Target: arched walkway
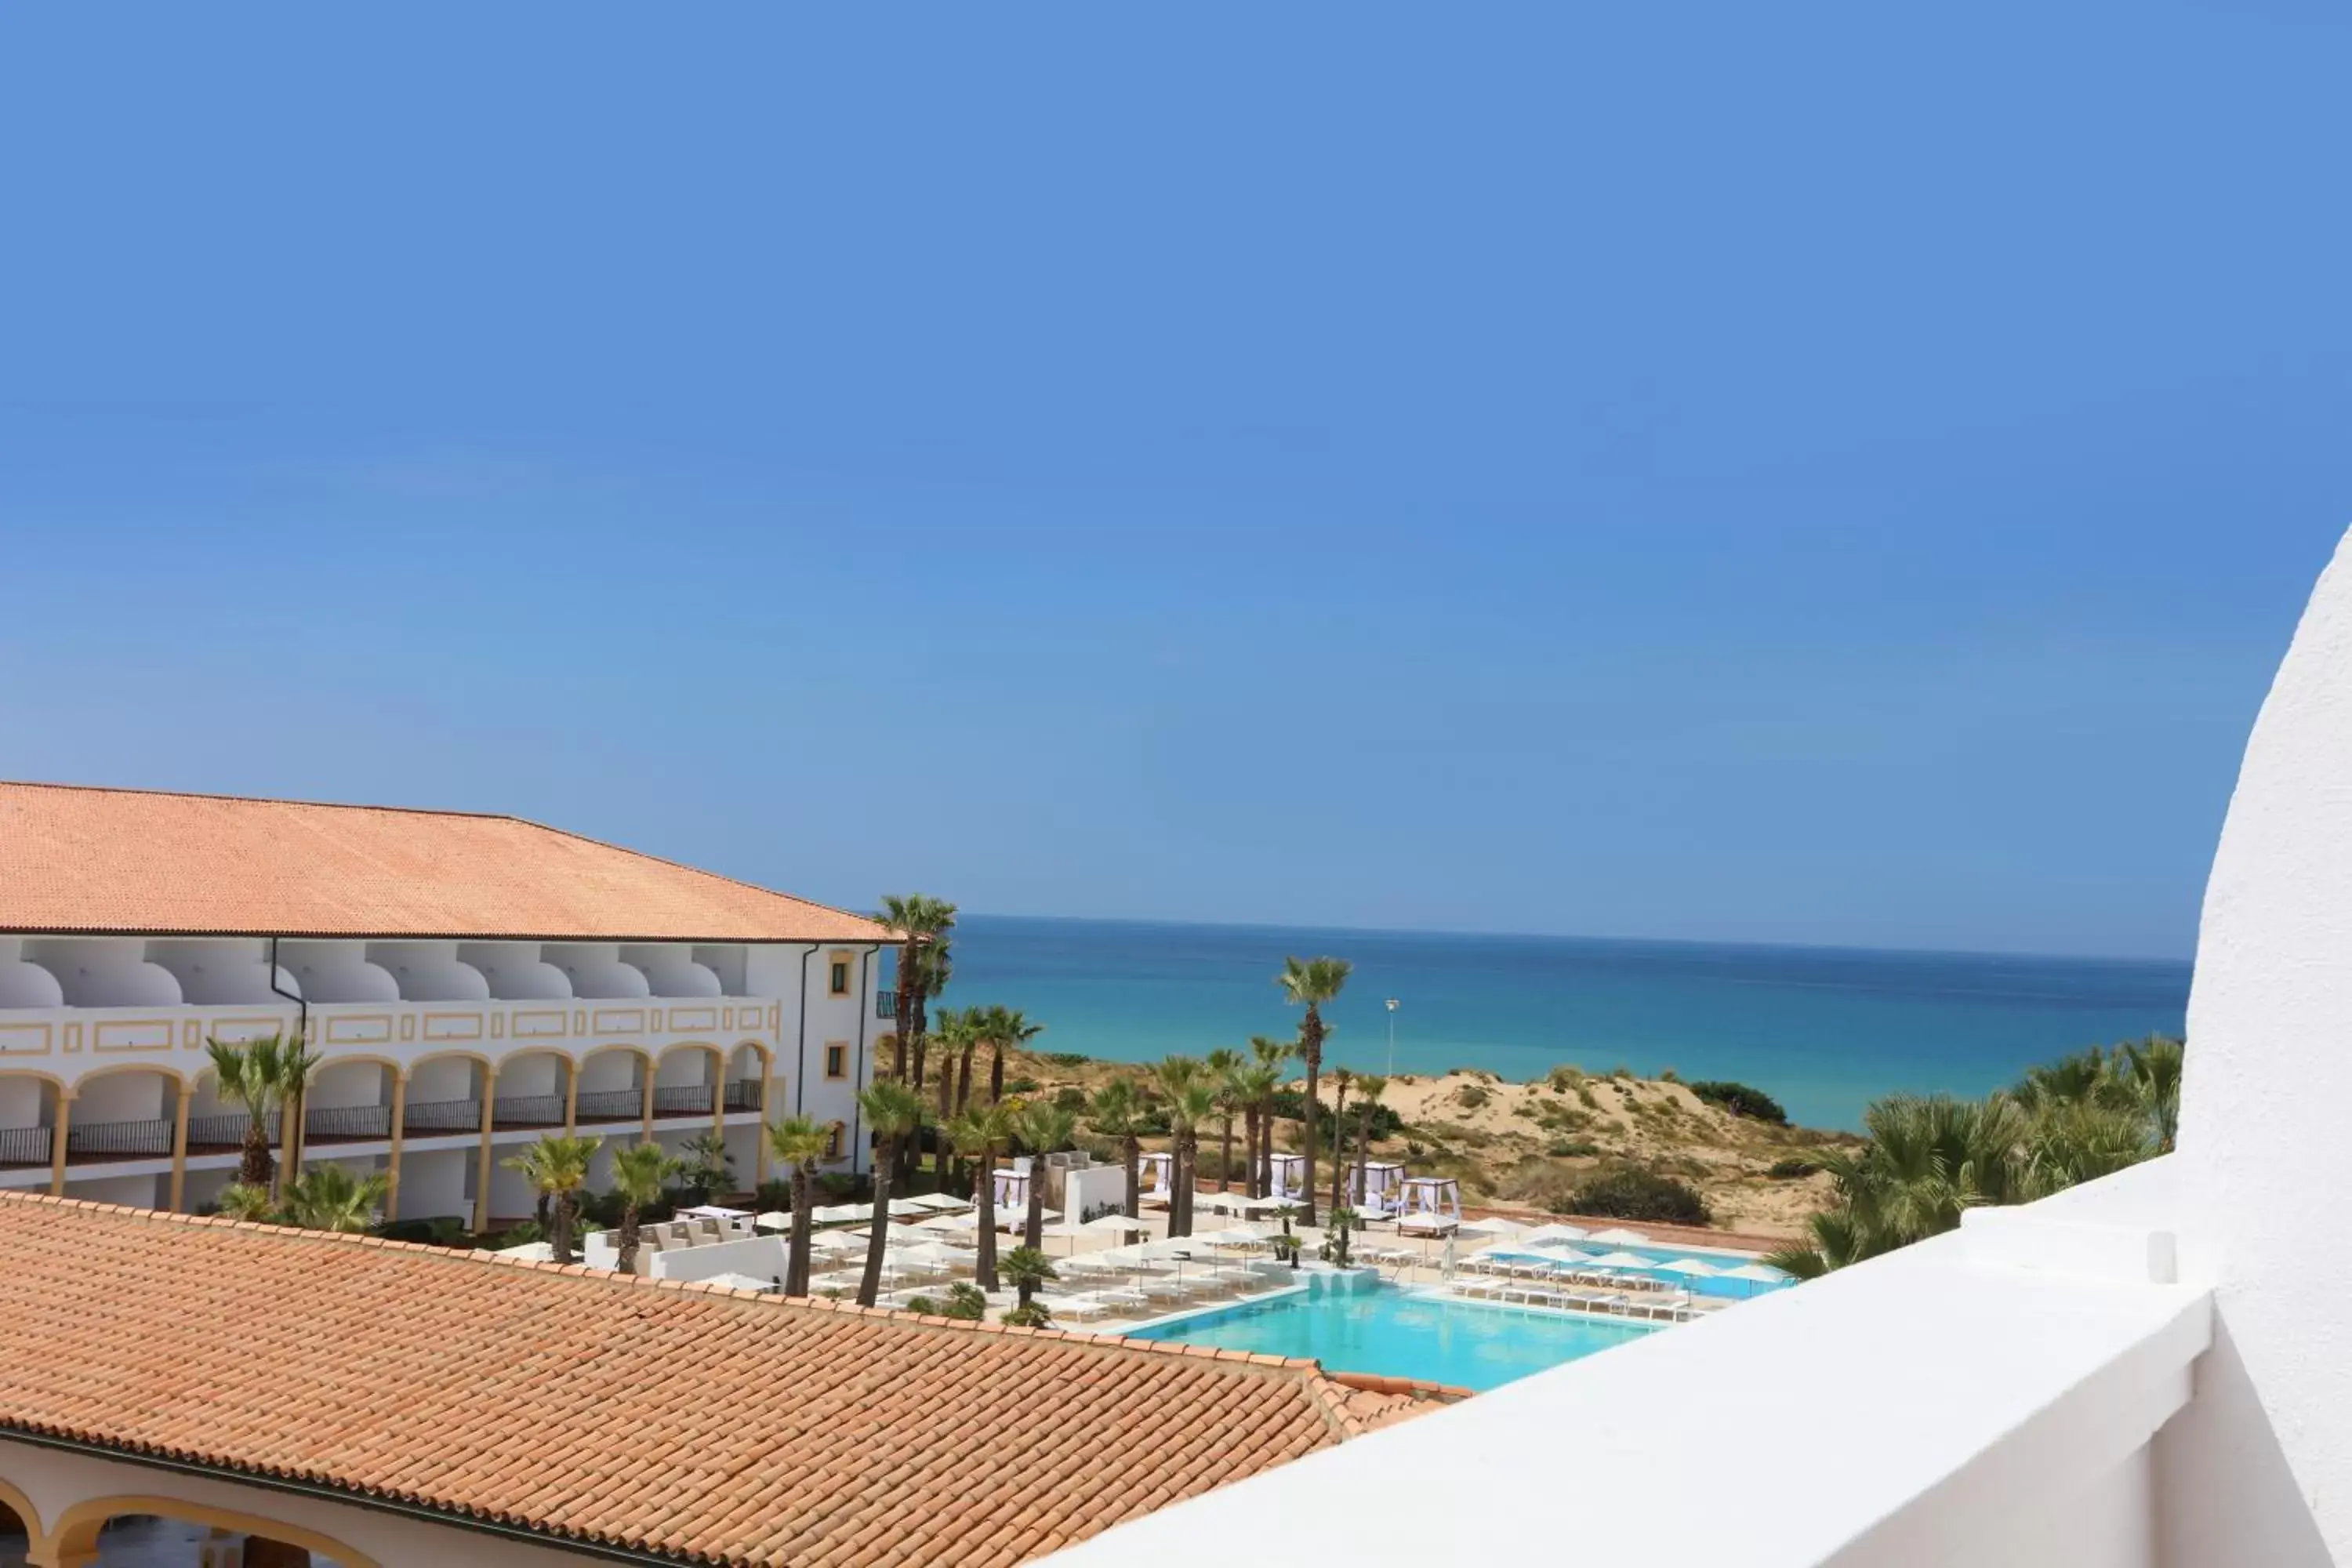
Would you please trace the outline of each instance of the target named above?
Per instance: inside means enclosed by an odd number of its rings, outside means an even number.
[[[337,1540],[299,1526],[171,1498],[130,1496],[92,1500],[68,1507],[51,1528],[48,1540],[37,1546],[29,1559],[40,1568],[92,1568],[100,1562],[100,1532],[110,1521],[124,1516],[142,1516],[183,1521],[245,1537],[245,1568],[307,1568],[318,1559],[331,1560],[339,1568],[380,1568],[374,1560]]]

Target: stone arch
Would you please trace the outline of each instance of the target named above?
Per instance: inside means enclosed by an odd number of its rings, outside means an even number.
[[[408,1086],[405,1097],[408,1117],[406,1133],[408,1137],[446,1135],[450,1132],[477,1131],[472,1128],[423,1128],[414,1120],[419,1106],[464,1100],[482,1100],[493,1092],[497,1075],[491,1058],[478,1051],[454,1049],[426,1053],[410,1059],[404,1071]],[[453,1094],[446,1074],[428,1070],[457,1061],[469,1063],[478,1073],[468,1075],[463,1094]]]
[[[341,1568],[382,1568],[375,1559],[332,1537],[300,1526],[174,1498],[152,1496],[116,1496],[74,1503],[62,1513],[46,1540],[37,1543],[29,1560],[42,1568],[93,1568],[98,1562],[99,1533],[108,1521],[119,1515],[140,1514],[180,1520],[242,1534],[260,1536],[330,1558]]]
[[[14,1514],[23,1526],[30,1549],[37,1553],[44,1542],[44,1530],[38,1511],[27,1495],[4,1479],[0,1479],[0,1510]]]
[[[154,1061],[124,1061],[96,1068],[80,1074],[71,1081],[68,1097],[79,1100],[80,1089],[93,1082],[140,1072],[153,1073],[170,1081],[176,1089],[184,1090],[192,1086],[193,1079],[184,1076],[174,1068]]]

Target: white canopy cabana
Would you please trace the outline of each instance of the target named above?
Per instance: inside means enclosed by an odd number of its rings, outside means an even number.
[[[1402,1210],[1398,1216],[1399,1231],[1430,1234],[1452,1230],[1463,1222],[1458,1179],[1442,1177],[1408,1177],[1402,1183],[1401,1196]]]
[[[747,1217],[749,1211],[730,1207],[706,1205],[680,1208],[675,1211],[676,1217],[726,1219]]]
[[[927,1219],[915,1222],[914,1228],[929,1231],[969,1231],[978,1229],[979,1221],[976,1211],[968,1209],[962,1212],[938,1214]]]
[[[1148,1234],[1152,1228],[1152,1221],[1139,1216],[1131,1218],[1122,1214],[1102,1215],[1083,1223],[1082,1228],[1091,1232],[1112,1232],[1125,1234]]]
[[[1382,1216],[1395,1213],[1402,1205],[1402,1188],[1406,1178],[1404,1164],[1395,1162],[1373,1160],[1365,1163],[1350,1175],[1350,1185],[1355,1194],[1356,1205],[1366,1216]]]
[[[1306,1194],[1306,1160],[1303,1153],[1290,1152],[1276,1152],[1271,1157],[1272,1196],[1303,1201]]]
[[[1029,1188],[1033,1176],[1026,1168],[1000,1168],[993,1173],[993,1204],[1001,1224],[1008,1213],[1018,1214],[1024,1212],[1029,1200]]]
[[[1166,1152],[1145,1152],[1139,1158],[1139,1203],[1165,1206],[1170,1202],[1173,1189],[1173,1156]]]
[[[845,1256],[865,1251],[867,1244],[862,1237],[856,1237],[845,1231],[834,1231],[813,1235],[810,1241],[812,1253],[831,1256]]]

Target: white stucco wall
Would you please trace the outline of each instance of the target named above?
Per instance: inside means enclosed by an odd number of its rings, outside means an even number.
[[[2352,1300],[2352,1258],[2328,1223],[2340,1194],[2352,1185],[2352,1147],[2341,1114],[2352,1094],[2352,560],[2341,546],[2311,601],[2250,742],[2208,888],[2191,1002],[2180,1148],[2189,1222],[2184,1234],[2185,1264],[2217,1282],[2217,1347],[2200,1371],[2199,1398],[2159,1445],[2169,1563],[2260,1563],[2270,1568],[2311,1568],[2352,1558],[2352,1354],[2344,1344],[2345,1303]]]

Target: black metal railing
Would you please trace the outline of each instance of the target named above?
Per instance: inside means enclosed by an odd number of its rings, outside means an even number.
[[[47,1166],[51,1163],[52,1129],[48,1127],[0,1128],[0,1166]]]
[[[69,1123],[67,1142],[68,1160],[169,1158],[173,1151],[174,1121],[166,1119]]]
[[[192,1116],[189,1121],[188,1148],[193,1152],[216,1152],[242,1148],[251,1119],[246,1112],[235,1111]],[[278,1142],[280,1127],[278,1113],[273,1110],[266,1120],[264,1135],[272,1145]],[[73,1142],[69,1126],[69,1151]]]
[[[877,1018],[895,1019],[898,1006],[898,992],[893,989],[877,991],[876,1000],[876,1015]]]
[[[644,1096],[641,1087],[621,1089],[584,1091],[577,1095],[575,1105],[575,1121],[639,1121],[644,1115]]]
[[[656,1116],[698,1114],[710,1114],[713,1107],[713,1085],[704,1084],[656,1087],[655,1093],[655,1110]]]
[[[762,1084],[757,1079],[739,1079],[728,1081],[725,1087],[725,1108],[728,1112],[762,1110]]]
[[[493,1126],[500,1129],[561,1126],[564,1120],[564,1099],[558,1095],[533,1095],[530,1096],[500,1096],[493,1100]]]
[[[404,1136],[479,1131],[482,1105],[480,1100],[469,1100],[411,1102],[404,1108]]]
[[[347,1107],[324,1107],[309,1110],[305,1116],[305,1139],[315,1142],[388,1140],[391,1132],[391,1109],[387,1104]]]

